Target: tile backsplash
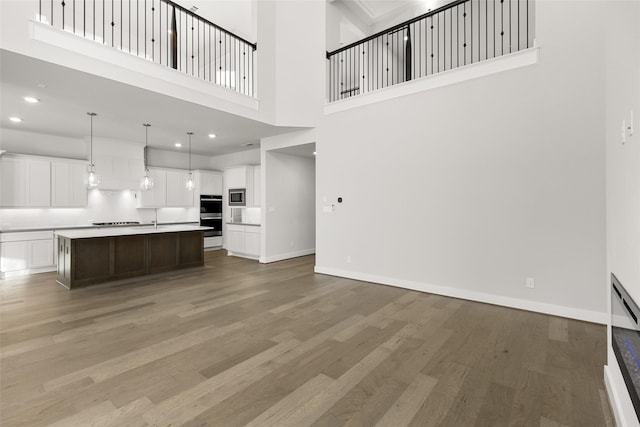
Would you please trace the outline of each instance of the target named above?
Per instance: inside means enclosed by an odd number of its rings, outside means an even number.
[[[124,221],[136,221],[147,224],[156,218],[156,209],[148,208],[137,208],[136,192],[131,190],[110,191],[106,190],[90,190],[88,194],[88,204],[86,208],[22,208],[0,209],[0,228],[5,229],[28,227],[67,226],[89,225],[93,222]],[[170,222],[199,221],[199,208],[157,208],[158,222]]]

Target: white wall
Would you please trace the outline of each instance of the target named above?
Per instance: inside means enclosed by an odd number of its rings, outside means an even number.
[[[326,65],[325,46],[325,0],[296,1],[290,0],[260,0],[258,4],[258,34],[259,38],[258,59],[258,92],[260,100],[260,108],[267,119],[280,126],[316,126],[321,116],[325,97],[325,69]],[[318,19],[308,19],[314,16]]]
[[[263,234],[264,246],[261,261],[270,262],[315,253],[315,160],[311,158],[287,154],[281,150],[271,150],[265,152],[265,160],[262,166],[264,170],[265,190],[263,212]]]
[[[233,153],[210,157],[209,160],[209,169],[223,171],[226,169],[237,166],[248,165],[258,165],[261,163],[260,158],[260,148],[242,151]]]
[[[604,118],[604,64],[592,58],[603,56],[602,3],[572,2],[538,2],[536,34],[542,51],[539,64],[326,116],[319,130],[317,165],[317,271],[359,278],[602,322],[606,322],[605,257]],[[526,277],[535,277],[536,289],[525,288]],[[333,213],[322,213],[322,206],[336,205]]]
[[[640,27],[640,2],[617,1],[608,3],[605,20],[607,29],[606,46],[606,135],[607,241],[607,274],[613,272],[637,303],[640,303],[640,136],[637,127],[640,116]],[[640,425],[619,372],[617,361],[611,349],[611,337],[609,332],[608,341],[608,366],[606,370],[610,396],[618,419],[618,424],[627,426]],[[621,140],[622,120],[630,121],[630,110],[634,110],[634,135],[623,144]]]
[[[149,167],[150,166],[183,169],[188,169],[189,165],[189,157],[188,153],[182,152],[153,149],[149,149],[147,158]],[[211,157],[202,155],[192,154],[191,161],[192,170],[200,169],[209,170],[218,170],[211,167]]]

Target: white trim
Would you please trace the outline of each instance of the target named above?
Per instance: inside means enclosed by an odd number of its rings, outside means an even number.
[[[291,252],[275,255],[267,257],[260,257],[260,263],[268,263],[275,262],[287,259],[295,258],[308,255],[315,254],[315,248],[308,249]]]
[[[514,308],[585,321],[602,324],[607,324],[607,313],[586,310],[552,304],[544,303],[467,290],[394,278],[319,266],[315,266],[314,271],[318,273],[342,277],[381,284],[462,299]]]
[[[260,258],[259,256],[247,254],[236,252],[232,252],[228,250],[227,251],[227,256],[232,256],[249,259],[256,260],[258,261]]]
[[[55,265],[51,266],[36,268],[4,272],[0,272],[0,279],[15,277],[24,276],[34,274],[49,272],[56,271],[57,267]]]
[[[615,420],[617,426],[626,427],[640,427],[640,423],[636,415],[630,398],[626,390],[626,385],[613,351],[610,346],[608,349],[608,364],[604,366],[604,377],[607,394],[609,401]]]
[[[324,114],[331,114],[374,103],[458,83],[469,80],[505,71],[532,65],[537,63],[539,47],[533,47],[524,50],[460,67],[440,73],[391,86],[356,96],[333,102],[324,106]]]

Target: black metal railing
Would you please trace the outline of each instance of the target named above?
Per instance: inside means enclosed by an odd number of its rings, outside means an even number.
[[[456,0],[451,3],[339,49],[326,53],[329,61],[328,78],[328,98],[330,102],[366,93],[407,81],[431,75],[518,51],[533,46],[534,0]]]
[[[256,45],[168,0],[39,0],[39,21],[135,55],[249,96],[254,96],[254,54]]]

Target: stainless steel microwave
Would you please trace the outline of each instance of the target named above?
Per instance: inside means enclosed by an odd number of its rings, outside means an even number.
[[[242,188],[243,189],[229,189],[229,206],[246,206],[246,189]]]

